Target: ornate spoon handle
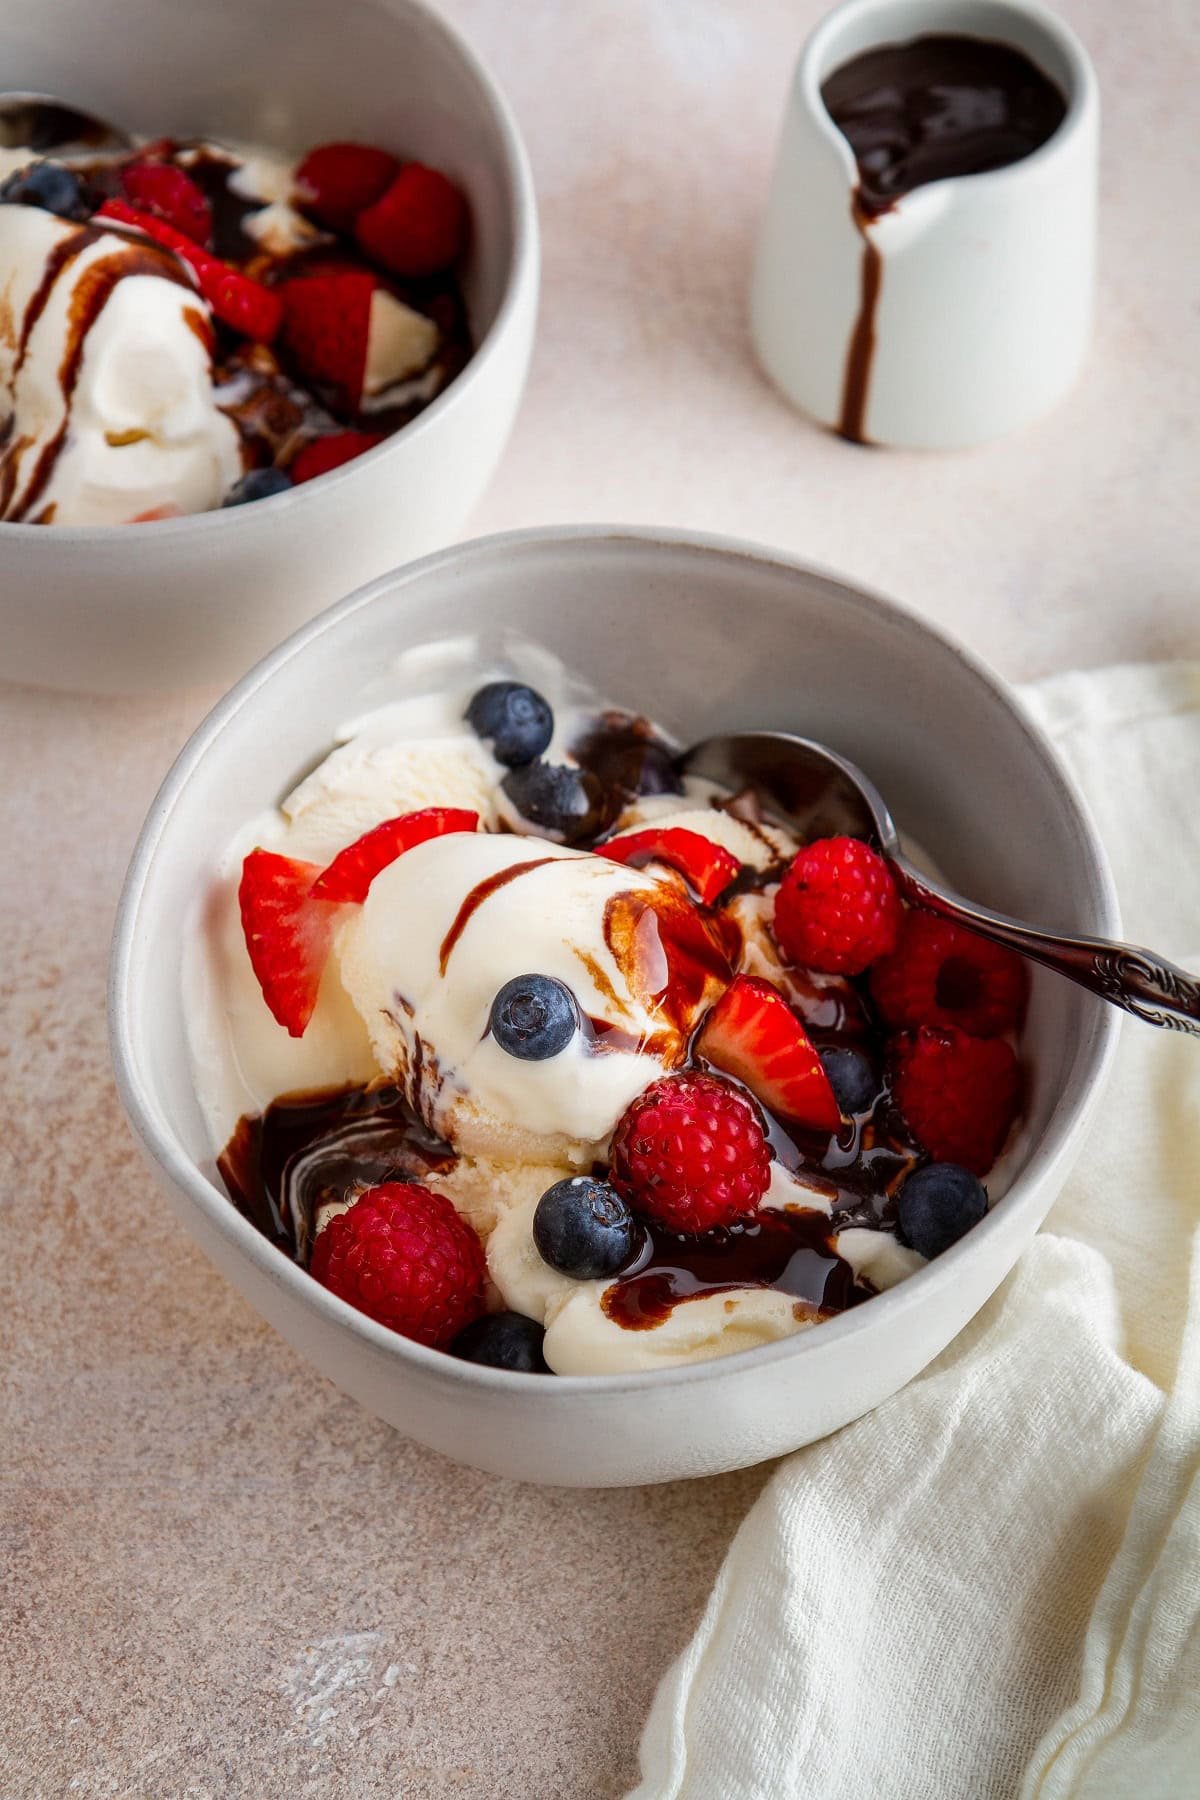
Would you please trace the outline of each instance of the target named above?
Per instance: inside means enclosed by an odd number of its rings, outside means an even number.
[[[1059,937],[966,902],[916,871],[903,857],[893,854],[890,860],[903,896],[1050,968],[1149,1024],[1200,1037],[1200,980],[1151,951],[1135,946],[1086,937]]]

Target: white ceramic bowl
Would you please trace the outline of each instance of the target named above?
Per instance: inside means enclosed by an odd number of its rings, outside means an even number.
[[[225,511],[119,528],[60,528],[0,523],[0,676],[59,687],[124,692],[226,683],[297,625],[352,587],[452,539],[482,492],[507,440],[524,384],[535,323],[539,267],[536,213],[528,162],[509,109],[495,84],[457,32],[417,0],[210,0],[190,8],[151,0],[40,0],[36,7],[0,0],[6,86],[56,93],[138,132],[246,139],[297,152],[326,139],[352,137],[419,157],[448,171],[469,195],[474,232],[464,282],[477,350],[464,372],[409,427],[342,469],[280,497]]]
[[[211,1258],[316,1369],[406,1433],[451,1456],[508,1476],[570,1486],[642,1483],[727,1470],[781,1453],[833,1430],[886,1399],[943,1349],[997,1286],[1045,1215],[1074,1157],[1114,1041],[1116,1013],[1064,981],[1036,974],[1026,1039],[1031,1075],[1028,1117],[1010,1190],[984,1221],[939,1260],[863,1307],[786,1342],[681,1369],[619,1377],[532,1378],[469,1365],[391,1334],[324,1290],[239,1217],[221,1188],[193,1089],[181,992],[181,919],[211,879],[217,857],[244,820],[288,791],[400,648],[447,635],[476,632],[493,645],[505,629],[544,643],[617,701],[646,710],[686,738],[737,726],[789,727],[830,743],[863,766],[891,801],[899,821],[970,896],[1048,927],[1115,935],[1119,920],[1110,874],[1081,800],[1055,755],[996,679],[914,615],[775,554],[713,538],[616,528],[562,528],[513,534],[462,545],[382,578],[303,628],[244,678],[200,727],[165,780],[136,847],[118,916],[109,991],[113,1056],[121,1096],[170,1206]]]

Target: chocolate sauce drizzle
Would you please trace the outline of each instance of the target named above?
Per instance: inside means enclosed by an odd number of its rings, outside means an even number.
[[[474,914],[490,897],[518,878],[548,864],[553,858],[543,856],[497,870],[479,882],[467,893],[441,945],[439,955],[439,973],[444,976],[454,949]]]
[[[854,150],[858,175],[850,212],[864,245],[859,310],[847,353],[838,433],[854,442],[866,443],[865,422],[883,271],[881,255],[870,233],[871,224],[913,189],[943,179],[988,172],[1023,160],[1050,139],[1066,115],[1066,99],[1056,84],[1019,50],[1004,43],[958,35],[929,35],[864,51],[831,74],[821,88],[825,107]]]

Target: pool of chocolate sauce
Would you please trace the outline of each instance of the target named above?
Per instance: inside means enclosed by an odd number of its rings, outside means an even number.
[[[834,71],[821,86],[825,108],[854,151],[858,177],[851,212],[864,243],[860,306],[847,357],[839,432],[846,438],[863,443],[876,315],[883,274],[882,258],[868,227],[912,190],[938,180],[989,172],[1025,159],[1051,138],[1066,116],[1067,102],[1059,87],[1021,51],[1005,43],[959,35],[928,35],[867,50]]]
[[[644,1330],[659,1326],[681,1302],[718,1293],[751,1287],[769,1287],[793,1296],[804,1313],[839,1312],[869,1297],[869,1290],[858,1285],[848,1264],[837,1253],[830,1239],[830,1221],[822,1212],[767,1209],[743,1226],[713,1231],[700,1238],[686,1239],[650,1230],[638,1264],[605,1291],[600,1302],[606,1315],[625,1329]]]
[[[649,1330],[690,1299],[739,1288],[768,1286],[790,1295],[806,1315],[839,1313],[871,1295],[835,1248],[833,1233],[843,1225],[887,1226],[894,1217],[894,1191],[920,1155],[891,1104],[883,1074],[883,1035],[875,1020],[866,983],[793,969],[788,996],[817,1048],[852,1044],[875,1060],[882,1089],[870,1111],[844,1122],[836,1136],[803,1131],[764,1115],[775,1158],[816,1192],[814,1208],[765,1209],[747,1224],[694,1237],[678,1237],[655,1225],[646,1230],[636,1259],[602,1296],[606,1315],[627,1330]],[[242,1117],[218,1164],[234,1204],[259,1231],[303,1265],[310,1256],[317,1208],[385,1180],[417,1180],[453,1165],[454,1152],[427,1132],[393,1085],[380,1082],[283,1096],[258,1115]],[[729,979],[740,934],[726,906],[689,906],[680,893],[677,904],[653,911],[667,1022],[675,1032],[708,981]],[[606,714],[581,743],[605,791],[598,818],[614,817],[638,791],[669,792],[674,752],[640,720]],[[584,1038],[593,1054],[664,1048],[633,1041],[601,1020],[584,1020]],[[625,935],[647,943],[646,919],[640,913],[605,919],[611,950],[620,963]],[[489,896],[477,889],[467,895],[442,947],[444,967],[463,929]],[[778,879],[778,868],[745,872],[725,895],[726,905]],[[753,825],[758,813],[749,795],[721,803]],[[545,861],[536,857],[503,873],[508,881]],[[704,1068],[703,1061],[689,1054],[685,1067]]]

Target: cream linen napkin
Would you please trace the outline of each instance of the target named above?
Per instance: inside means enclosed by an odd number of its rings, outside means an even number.
[[[993,1800],[1183,1800],[1200,1792],[1200,1043],[1126,1020],[1107,1105],[1048,1224],[990,1304],[925,1374],[867,1418],[783,1461],[735,1539],[694,1639],[663,1680],[644,1732],[638,1800]],[[1128,935],[1191,967],[1200,965],[1200,667],[1146,665],[1052,678],[1023,695],[1087,792],[1114,867]]]

